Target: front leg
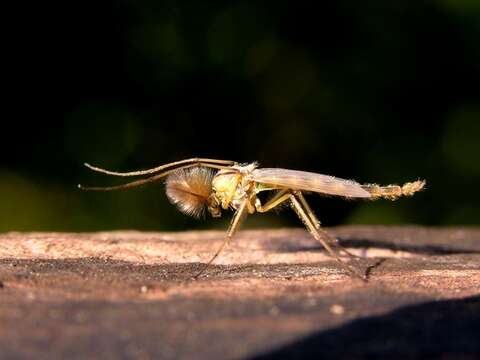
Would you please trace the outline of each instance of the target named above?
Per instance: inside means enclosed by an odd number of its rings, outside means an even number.
[[[196,279],[205,272],[205,271],[218,256],[222,251],[228,244],[235,234],[239,227],[241,222],[246,214],[248,199],[244,199],[243,201],[237,210],[228,229],[227,234],[222,244],[216,252],[198,273],[193,278]]]

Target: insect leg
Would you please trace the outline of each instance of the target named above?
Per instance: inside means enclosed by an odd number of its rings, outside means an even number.
[[[321,244],[334,259],[346,270],[351,274],[355,276],[364,281],[366,281],[365,275],[362,274],[356,269],[343,261],[339,256],[328,243],[324,239],[326,233],[320,229],[317,228],[309,217],[306,211],[299,200],[295,194],[291,194],[290,199],[293,207],[299,217],[303,222],[309,231],[315,239],[321,243]]]
[[[247,212],[246,213],[248,199],[245,199],[241,204],[234,216],[227,232],[225,239],[220,247],[216,252],[205,265],[194,277],[195,279],[202,275],[205,271],[218,256],[221,252],[228,244],[238,229],[241,221],[243,219]]]
[[[310,207],[302,193],[298,190],[295,194],[305,210],[308,216],[317,229],[320,229],[321,224],[320,222]]]
[[[291,194],[288,191],[290,190],[280,190],[274,197],[268,201],[263,205],[259,202],[255,204],[256,211],[260,213],[268,212],[282,203],[289,199]]]
[[[327,239],[338,248],[338,250],[344,253],[348,256],[353,259],[358,259],[359,257],[351,253],[340,245],[338,239],[325,231],[321,230],[321,223],[318,219],[313,211],[310,207],[302,193],[300,191],[296,191],[295,194],[305,210],[308,216],[317,229],[323,234],[325,239]]]
[[[337,246],[340,247],[336,238],[325,232],[321,230],[320,222],[312,210],[301,192],[296,191],[294,192],[301,204],[304,209],[307,216],[316,229],[323,233],[324,237],[329,239],[333,243]],[[277,193],[273,198],[263,205],[258,203],[256,205],[256,212],[263,213],[271,210],[287,200],[289,200],[291,195],[290,190],[282,190]],[[345,252],[349,256],[356,259],[356,256],[352,254],[345,249],[341,248],[341,251]]]
[[[126,172],[120,172],[112,171],[93,166],[87,163],[84,164],[85,166],[94,171],[110,175],[117,176],[127,177],[128,176],[135,176],[146,175],[160,172],[167,169],[172,168],[176,168],[180,166],[187,165],[192,165],[210,167],[223,169],[234,165],[235,161],[225,160],[220,160],[204,158],[191,158],[170,163],[166,164],[153,168],[145,170]]]

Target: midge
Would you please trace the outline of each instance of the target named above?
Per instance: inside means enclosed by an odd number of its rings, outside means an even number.
[[[105,187],[78,187],[85,190],[108,191],[135,187],[156,181],[166,177],[166,196],[181,212],[198,218],[207,211],[214,217],[220,217],[223,210],[231,209],[235,211],[224,242],[196,276],[201,275],[209,265],[213,262],[237,231],[243,218],[248,214],[267,212],[285,203],[289,203],[311,234],[342,267],[354,276],[365,279],[365,275],[340,257],[340,251],[351,258],[355,257],[339,245],[337,240],[322,229],[319,221],[303,196],[303,192],[313,192],[326,195],[339,196],[350,199],[354,198],[375,200],[381,198],[395,200],[401,196],[410,196],[424,188],[425,181],[408,182],[401,186],[395,185],[381,186],[374,184],[360,184],[355,181],[309,172],[277,168],[259,168],[257,163],[241,164],[233,161],[202,158],[193,158],[170,163],[150,169],[130,172],[115,172],[85,164],[89,169],[105,174],[124,177],[150,175],[149,177],[117,186]],[[271,191],[273,196],[263,204],[257,196],[260,192]]]

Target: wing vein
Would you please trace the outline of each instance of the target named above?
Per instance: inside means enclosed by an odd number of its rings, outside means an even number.
[[[261,168],[253,170],[252,174],[253,180],[259,183],[270,185],[280,188],[284,188],[314,192],[331,195],[341,196],[349,198],[370,198],[371,194],[364,189],[360,184],[352,180],[348,180],[326,175],[302,171],[277,168]]]

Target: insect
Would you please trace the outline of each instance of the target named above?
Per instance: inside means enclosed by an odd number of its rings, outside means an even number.
[[[350,199],[367,199],[374,200],[382,198],[394,200],[402,196],[411,196],[425,187],[425,180],[419,180],[406,183],[402,186],[394,185],[380,186],[376,184],[360,184],[354,181],[310,172],[277,168],[260,168],[257,163],[242,164],[234,161],[202,158],[191,158],[144,170],[128,172],[119,172],[102,169],[86,163],[87,167],[94,171],[114,176],[127,177],[148,175],[148,177],[120,185],[107,187],[85,187],[78,185],[82,190],[109,191],[135,187],[166,178],[166,194],[171,203],[175,204],[181,212],[198,218],[207,212],[213,217],[220,217],[223,210],[231,209],[235,212],[223,243],[195,277],[199,277],[218,256],[235,234],[247,214],[268,212],[288,202],[310,233],[341,266],[351,274],[365,280],[365,275],[341,257],[340,252],[352,258],[356,257],[338,244],[338,240],[322,229],[320,223],[304,197],[304,192],[312,192],[332,196],[338,196]],[[257,195],[262,192],[270,192],[274,195],[263,204]]]

